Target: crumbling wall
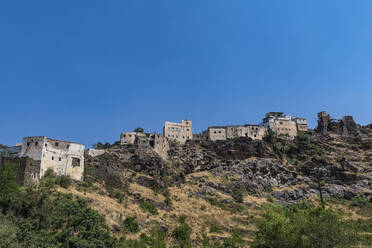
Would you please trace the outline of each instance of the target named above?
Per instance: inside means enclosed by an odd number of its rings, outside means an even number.
[[[41,164],[39,160],[35,160],[31,158],[27,157],[9,157],[5,158],[2,158],[1,162],[8,162],[17,164],[18,166],[17,180],[20,185],[22,185],[26,184],[30,182],[35,182],[39,180],[40,178],[40,166]]]
[[[323,135],[329,133],[345,136],[356,136],[359,130],[359,125],[355,123],[355,122],[352,116],[344,116],[341,120],[337,119],[332,119],[329,114],[328,114],[325,111],[318,113],[318,125],[315,131]]]

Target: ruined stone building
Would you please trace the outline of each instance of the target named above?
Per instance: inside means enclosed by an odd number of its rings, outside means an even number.
[[[120,138],[120,144],[123,145],[134,145],[140,148],[145,149],[150,148],[148,149],[153,149],[158,155],[164,159],[167,159],[169,147],[169,143],[167,138],[166,138],[162,135],[153,133],[133,132],[122,132]]]
[[[176,141],[182,144],[184,144],[187,140],[191,140],[193,138],[192,127],[192,121],[190,120],[182,120],[182,122],[180,123],[170,122],[166,121],[164,126],[163,129],[163,135],[170,140]]]
[[[203,136],[207,139],[212,141],[221,140],[231,139],[241,137],[249,137],[249,138],[261,140],[265,134],[265,132],[266,128],[262,126],[258,125],[250,125],[246,124],[248,125],[244,125],[240,126],[239,125],[231,126],[214,126],[208,127],[208,129],[207,130],[203,132]]]
[[[58,140],[50,139],[44,136],[36,136],[32,137],[27,137],[23,138],[22,149],[19,157],[29,157],[38,164],[32,163],[33,167],[37,166],[36,171],[34,168],[32,177],[35,180],[42,178],[47,170],[51,169],[58,175],[65,175],[69,176],[74,180],[83,180],[84,164],[84,150],[85,146],[81,144]]]
[[[266,128],[270,128],[278,135],[287,135],[290,137],[294,137],[297,135],[297,131],[307,131],[307,124],[306,119],[297,117],[293,118],[289,115],[284,115],[283,112],[268,112],[263,120],[263,124]]]
[[[334,134],[345,136],[353,136],[357,135],[359,127],[355,122],[352,116],[345,116],[341,119],[335,119],[331,118],[329,114],[328,114],[324,111],[318,113],[318,125],[315,131],[321,134],[333,133]]]

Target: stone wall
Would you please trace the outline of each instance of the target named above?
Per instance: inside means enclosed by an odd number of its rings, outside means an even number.
[[[48,169],[52,169],[56,174],[61,175],[66,175],[70,176],[73,180],[83,180],[84,162],[84,150],[85,146],[81,144],[63,141],[59,140],[49,139],[43,136],[35,136],[33,137],[27,137],[23,139],[21,157],[28,157],[40,162],[40,169],[39,176],[43,177],[45,173]]]
[[[357,135],[358,131],[359,131],[360,127],[359,125],[355,123],[352,116],[345,116],[341,119],[332,119],[329,114],[328,114],[324,111],[319,113],[318,114],[318,125],[315,131],[323,135],[326,134],[330,133],[338,135],[347,136],[353,136]]]

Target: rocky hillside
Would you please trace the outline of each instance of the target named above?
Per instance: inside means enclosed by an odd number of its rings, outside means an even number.
[[[330,132],[321,134],[311,131],[299,134],[295,140],[268,134],[263,141],[252,140],[248,138],[242,138],[224,141],[189,141],[184,146],[172,144],[167,160],[162,159],[150,149],[143,149],[133,146],[121,146],[117,144],[107,149],[104,155],[86,158],[86,181],[74,190],[75,194],[91,198],[95,209],[104,214],[113,231],[120,230],[120,216],[136,216],[144,232],[150,232],[154,222],[167,230],[176,228],[178,216],[186,216],[192,228],[191,240],[197,248],[206,237],[221,239],[232,237],[235,229],[244,233],[242,239],[248,242],[253,240],[256,219],[259,215],[263,204],[275,202],[284,206],[305,200],[317,203],[320,189],[324,198],[336,208],[341,208],[354,218],[369,222],[372,218],[372,206],[365,209],[352,207],[355,201],[368,201],[372,195],[372,130],[370,125],[365,127],[359,127],[357,135],[345,136]],[[129,234],[128,238],[139,239],[139,234]]]

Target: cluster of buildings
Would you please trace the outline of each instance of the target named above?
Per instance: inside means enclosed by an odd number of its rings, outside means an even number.
[[[163,134],[139,132],[123,132],[120,136],[120,143],[123,147],[134,146],[151,149],[164,159],[167,159],[168,151],[173,142],[184,144],[189,140],[207,140],[214,141],[232,139],[241,137],[245,137],[260,141],[270,127],[277,135],[284,135],[292,138],[296,136],[298,131],[307,131],[307,124],[306,119],[297,117],[294,118],[289,115],[285,115],[281,112],[272,112],[267,113],[261,124],[232,125],[228,126],[212,126],[200,134],[193,134],[192,124],[192,120],[183,120],[179,123],[166,121],[163,130]],[[33,137],[25,137],[22,144],[4,149],[0,149],[0,155],[10,157],[29,158],[33,161],[31,165],[25,168],[23,172],[28,179],[35,180],[42,178],[47,170],[51,169],[59,175],[67,175],[76,180],[83,180],[85,146],[82,144],[58,140],[50,139],[44,136],[35,136]],[[105,150],[89,149],[86,154],[94,157],[105,153]]]

